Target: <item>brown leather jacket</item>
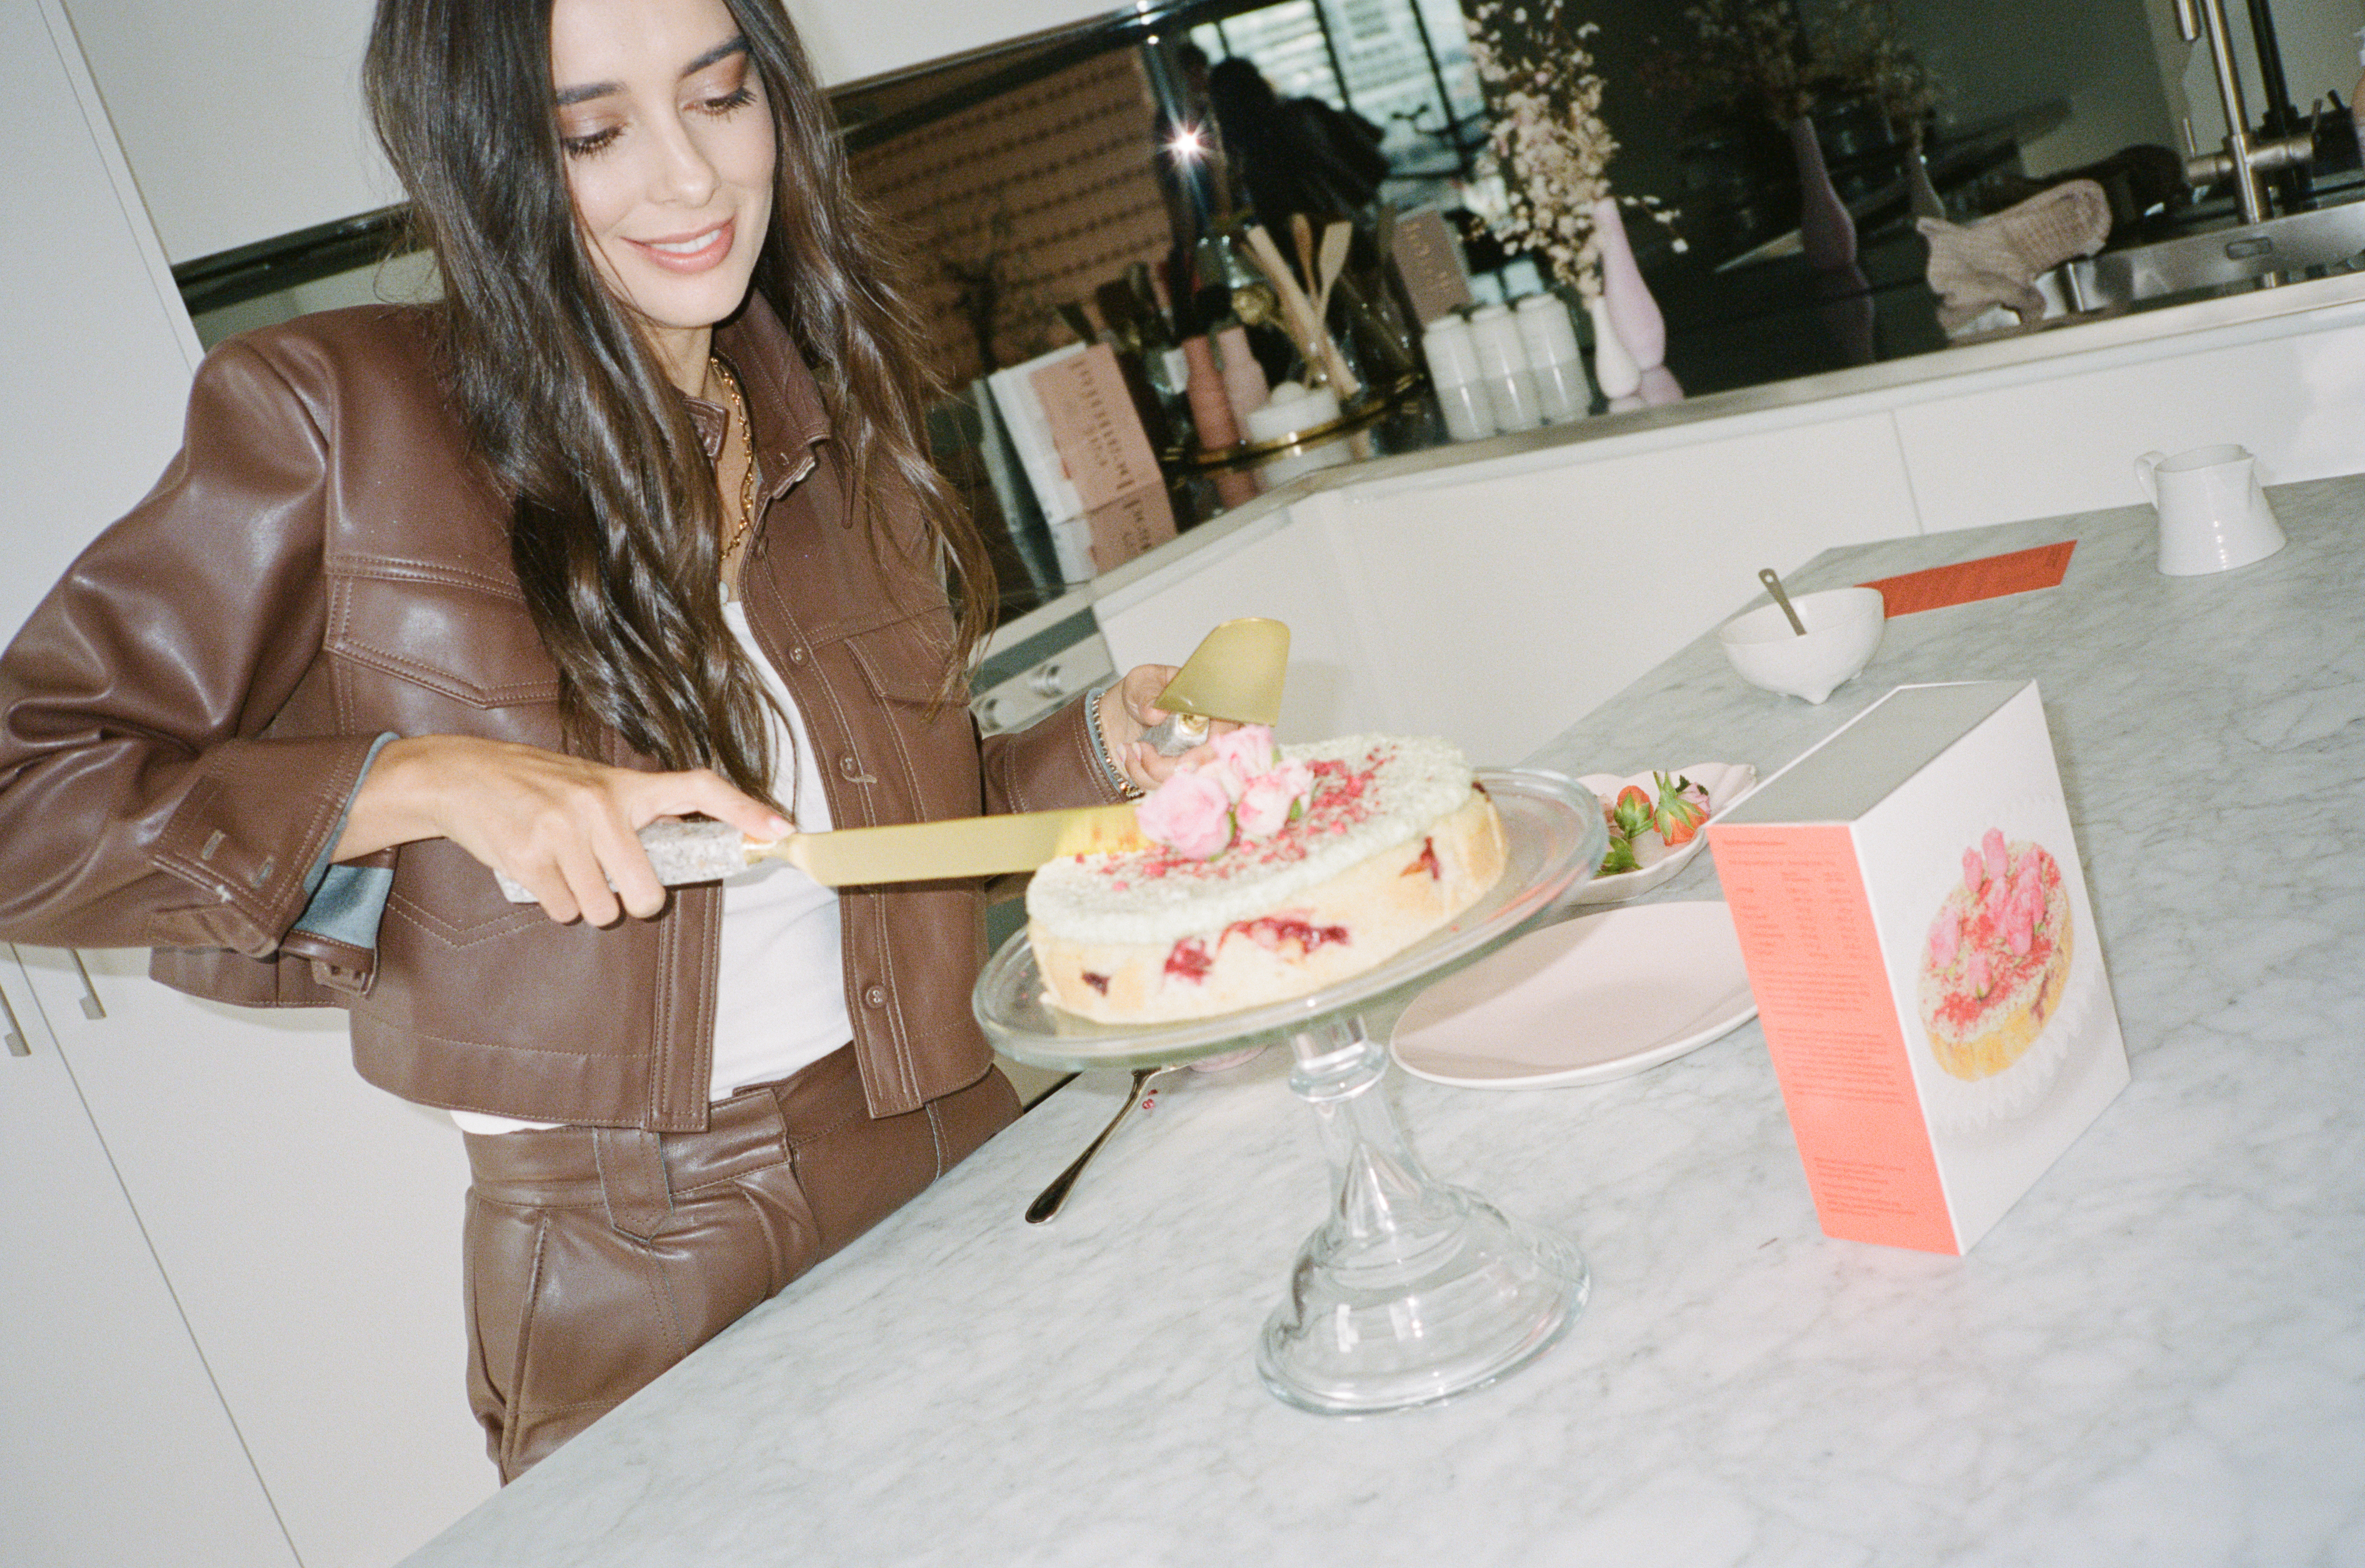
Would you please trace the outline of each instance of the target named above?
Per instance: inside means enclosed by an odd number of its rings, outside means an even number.
[[[418,841],[331,877],[323,860],[377,736],[454,732],[560,747],[556,674],[531,623],[509,560],[506,501],[475,462],[438,386],[427,319],[416,309],[365,308],[313,316],[224,343],[198,372],[182,451],[150,496],[78,559],[0,659],[0,936],[60,946],[152,946],[156,977],[196,994],[252,1005],[346,1005],[359,1071],[406,1100],[529,1119],[691,1131],[705,1126],[721,901],[716,886],[679,890],[657,918],[588,930],[505,902],[490,872],[447,840]],[[778,320],[759,299],[717,338],[744,381],[768,493],[741,588],[755,633],[797,700],[824,767],[833,822],[843,828],[1114,799],[1079,703],[1022,734],[981,743],[959,699],[932,708],[953,626],[933,571],[906,556],[913,519],[891,507],[884,550],[852,522],[820,392]],[[845,892],[846,994],[871,1114],[898,1114],[980,1079],[991,1059],[968,1002],[982,951],[980,885],[952,880]],[[330,891],[353,907],[338,921],[308,918]],[[606,760],[646,767],[611,736]]]

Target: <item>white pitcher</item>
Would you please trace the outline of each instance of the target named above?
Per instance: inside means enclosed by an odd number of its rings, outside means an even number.
[[[2249,565],[2280,551],[2287,541],[2256,476],[2254,456],[2238,444],[2221,444],[2199,448],[2170,457],[2150,451],[2135,460],[2135,476],[2155,505],[2159,517],[2158,571],[2170,576],[2205,575]]]

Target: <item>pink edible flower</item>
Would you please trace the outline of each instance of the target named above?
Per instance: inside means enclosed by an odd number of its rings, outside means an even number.
[[[1204,772],[1181,768],[1138,804],[1135,815],[1145,836],[1186,857],[1205,859],[1221,852],[1232,841],[1234,827],[1230,798],[1221,782]]]
[[[1989,876],[2000,879],[2006,875],[2008,865],[2006,843],[2000,830],[1991,828],[1985,834],[1980,845]]]
[[[1278,773],[1271,773],[1251,781],[1238,801],[1235,815],[1240,834],[1250,839],[1269,838],[1287,824],[1300,801]]]
[[[1967,892],[1975,894],[1978,891],[1984,874],[1983,863],[1976,849],[1965,849],[1962,861],[1964,887]]]
[[[1237,802],[1245,793],[1250,779],[1228,764],[1216,759],[1195,769],[1200,776],[1209,779],[1221,788],[1228,801]]]
[[[1969,956],[1965,968],[1965,982],[1974,996],[1984,996],[1990,989],[1990,979],[1989,963],[1985,953],[1975,950]]]
[[[1216,737],[1209,743],[1214,751],[1216,764],[1229,767],[1245,786],[1271,771],[1280,757],[1272,730],[1265,725],[1247,724]]]

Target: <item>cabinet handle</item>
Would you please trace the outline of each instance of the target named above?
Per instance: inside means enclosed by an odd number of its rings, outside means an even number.
[[[68,949],[75,967],[84,990],[84,994],[80,1001],[80,1008],[85,1018],[94,1021],[105,1019],[107,1015],[82,955],[75,949]]]
[[[5,1015],[6,1029],[5,1039],[10,1055],[28,1058],[32,1051],[12,1003],[4,988],[0,988],[0,1015]]]

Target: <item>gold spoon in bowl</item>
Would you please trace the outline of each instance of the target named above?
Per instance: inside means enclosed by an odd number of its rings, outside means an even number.
[[[1804,637],[1808,632],[1774,569],[1768,567],[1760,569],[1758,576],[1776,603],[1779,606],[1788,619],[1796,635]]]

